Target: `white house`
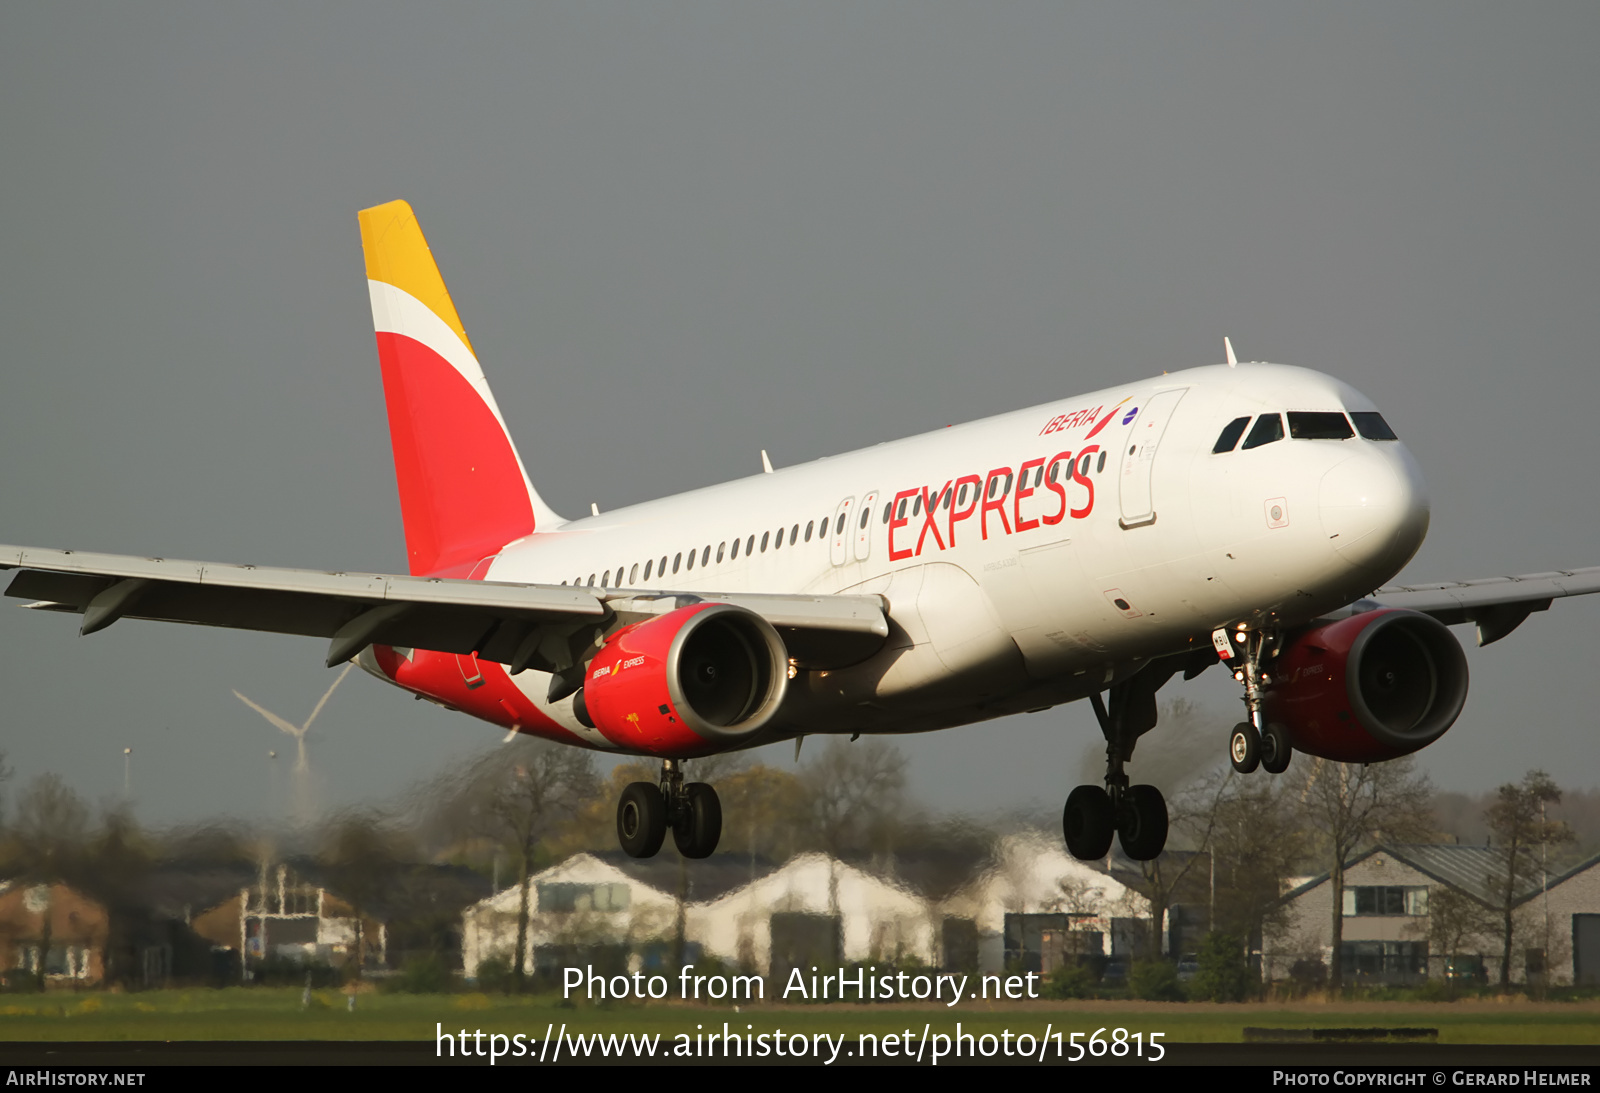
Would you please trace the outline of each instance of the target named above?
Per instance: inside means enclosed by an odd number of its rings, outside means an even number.
[[[1005,971],[1008,961],[1020,961],[1024,969],[1047,974],[1069,954],[1116,955],[1135,936],[1149,936],[1150,901],[1092,864],[1081,862],[1066,853],[1059,839],[1038,831],[1008,836],[999,843],[993,863],[947,901],[941,909],[948,918],[969,919],[977,925],[979,970],[986,973]]]
[[[677,903],[675,895],[645,883],[592,854],[581,853],[529,878],[529,917],[525,969],[530,974],[538,970],[541,956],[556,963],[564,952],[607,946],[622,947],[635,954],[652,941],[667,941],[676,933]],[[522,887],[516,884],[468,908],[463,914],[463,961],[466,977],[475,979],[481,962],[492,957],[514,961]]]
[[[934,911],[927,901],[898,885],[818,853],[799,855],[780,868],[719,897],[690,907],[688,936],[699,944],[701,951],[738,966],[771,975],[784,975],[788,969],[821,962],[892,961],[913,957],[929,965],[937,964]]]

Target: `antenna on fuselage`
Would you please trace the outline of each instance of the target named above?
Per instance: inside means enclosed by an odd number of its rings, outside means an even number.
[[[764,473],[770,474],[775,473],[766,449],[761,449],[761,456]]]
[[[1230,368],[1236,367],[1238,362],[1234,350],[1228,337],[1225,336],[1224,340],[1225,350],[1225,358],[1226,362]]]

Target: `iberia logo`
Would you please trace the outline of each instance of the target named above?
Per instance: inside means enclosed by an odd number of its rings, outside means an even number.
[[[1084,439],[1088,440],[1093,438],[1100,432],[1115,418],[1117,410],[1123,405],[1128,402],[1130,398],[1124,398],[1109,411],[1086,435]],[[1137,407],[1133,407],[1124,419],[1124,424],[1129,423],[1137,412]]]
[[[1055,416],[1041,429],[1039,436],[1075,429],[1093,422],[1096,423],[1083,439],[1088,441],[1103,430],[1116,416],[1118,411],[1131,400],[1131,395],[1123,399],[1103,414],[1101,405]],[[1137,412],[1138,407],[1132,407],[1122,421],[1125,424],[1129,423]]]

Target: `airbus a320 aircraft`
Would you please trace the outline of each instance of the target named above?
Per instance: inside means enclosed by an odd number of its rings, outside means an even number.
[[[82,614],[83,635],[134,617],[330,638],[327,665],[348,661],[413,694],[504,727],[576,746],[662,759],[661,782],[628,785],[617,806],[619,842],[635,858],[655,855],[669,830],[684,856],[711,855],[722,828],[716,791],[683,778],[684,760],[811,734],[905,733],[960,725],[1088,698],[1107,742],[1106,783],[1075,788],[1064,806],[1065,844],[1081,860],[1104,857],[1115,835],[1130,858],[1151,859],[1164,848],[1168,816],[1160,792],[1127,776],[1137,739],[1157,723],[1156,693],[1176,672],[1190,678],[1221,660],[1241,684],[1247,713],[1227,744],[1236,770],[1283,772],[1295,751],[1343,762],[1392,760],[1436,741],[1460,715],[1468,685],[1465,657],[1447,625],[1475,622],[1480,645],[1500,639],[1557,597],[1600,591],[1600,569],[1382,589],[1422,544],[1430,515],[1417,465],[1371,401],[1339,381],[1301,368],[1234,361],[1179,372],[573,521],[551,512],[531,483],[411,209],[396,201],[359,214],[410,569],[409,576],[291,570],[0,546],[0,568],[19,569],[6,592],[36,608]]]

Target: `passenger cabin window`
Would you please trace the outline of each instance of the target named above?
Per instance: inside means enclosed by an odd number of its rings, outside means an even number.
[[[764,532],[760,542],[760,550],[764,553],[767,549],[770,538],[770,532]]]
[[[674,556],[672,566],[672,573],[675,574],[679,572],[680,567],[682,560],[682,553],[680,552]]]
[[[1236,446],[1250,420],[1247,415],[1233,420],[1225,426],[1218,438],[1212,450],[1213,454],[1220,454],[1232,452]]]
[[[638,585],[639,569],[638,563],[634,563],[630,569],[629,578],[629,585]]]
[[[644,579],[647,583],[651,578],[653,567],[653,560],[647,560],[645,567]]]
[[[1379,412],[1351,412],[1351,417],[1359,434],[1365,439],[1375,441],[1396,441],[1398,438]]]
[[[1290,437],[1294,439],[1311,440],[1342,440],[1350,438],[1355,434],[1343,413],[1329,412],[1288,411]]]
[[[810,542],[813,532],[815,521],[808,521],[805,529],[804,540],[806,542]]]
[[[1277,413],[1261,415],[1255,423],[1243,445],[1243,450],[1253,449],[1283,439],[1283,431],[1281,417]]]
[[[797,522],[791,529],[789,538],[789,542],[791,546],[797,542],[799,534],[799,526]]]
[[[717,563],[721,564],[724,560],[726,549],[726,541],[718,544],[716,559]]]
[[[1096,468],[1096,473],[1103,473],[1105,469],[1108,453],[1102,450]]]

